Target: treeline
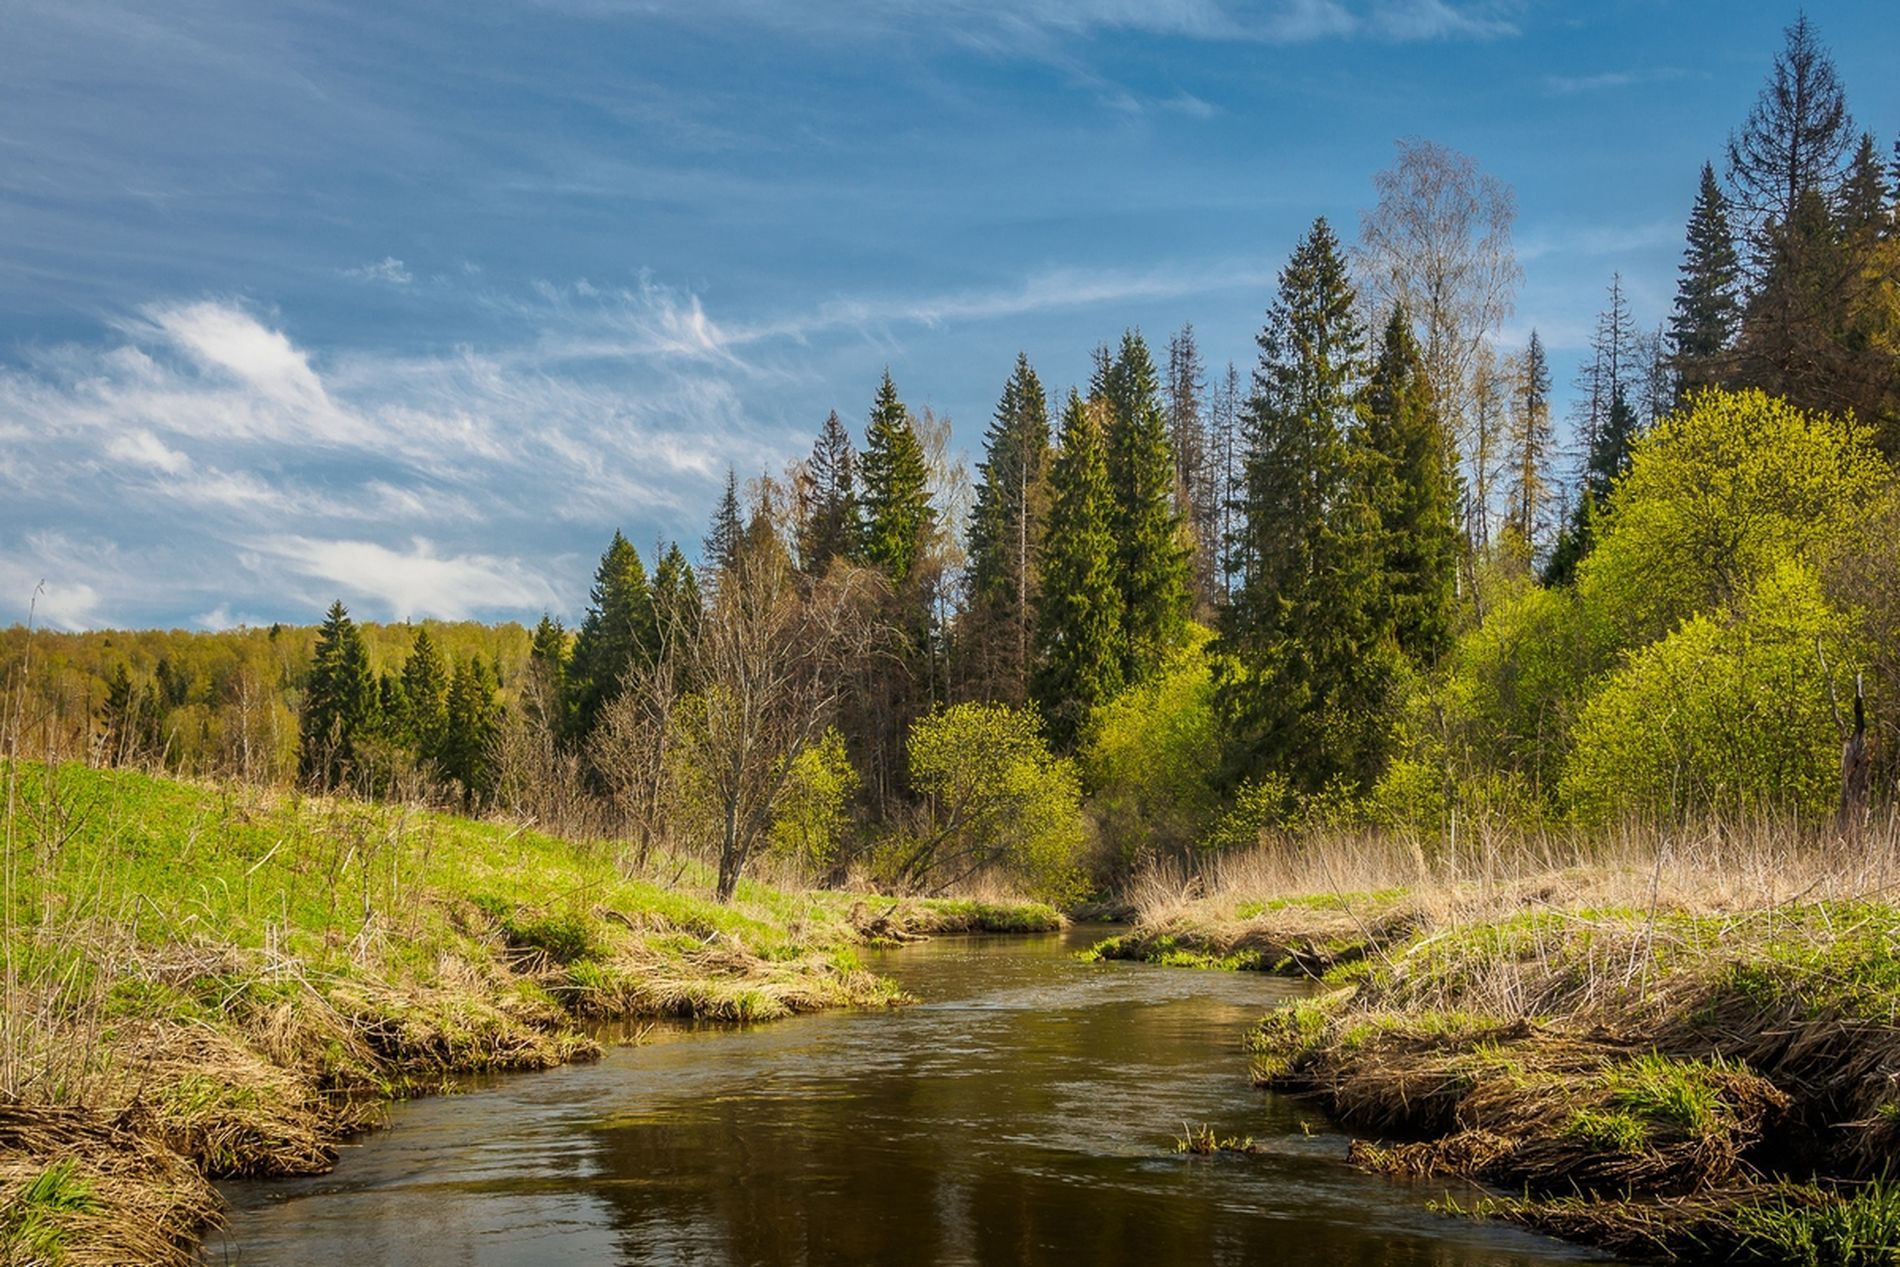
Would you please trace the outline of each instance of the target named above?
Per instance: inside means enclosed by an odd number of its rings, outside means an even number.
[[[1727,147],[1726,184],[1704,167],[1672,314],[1662,329],[1639,331],[1617,277],[1578,382],[1575,451],[1558,448],[1545,346],[1499,347],[1520,274],[1511,252],[1512,194],[1467,158],[1428,142],[1403,142],[1352,247],[1316,219],[1281,271],[1251,376],[1207,370],[1188,326],[1157,357],[1139,330],[1099,349],[1087,384],[1051,392],[1021,355],[1004,383],[973,474],[955,460],[946,419],[908,409],[888,371],[874,393],[860,444],[833,412],[806,460],[725,488],[695,568],[676,544],[646,560],[619,534],[602,557],[579,629],[546,618],[503,648],[445,654],[431,625],[381,649],[336,606],[299,674],[270,679],[295,715],[298,777],[374,793],[421,784],[467,802],[568,824],[585,818],[634,845],[716,855],[723,895],[762,851],[794,857],[815,875],[929,889],[989,870],[1056,897],[1114,883],[1142,855],[1220,850],[1272,829],[1352,822],[1435,830],[1463,818],[1595,822],[1631,815],[1859,813],[1893,785],[1900,720],[1900,500],[1890,459],[1900,448],[1900,176],[1853,127],[1827,54],[1805,17],[1792,27],[1759,103]],[[178,696],[165,672],[111,671],[91,734],[110,759],[149,751],[164,727],[132,734],[125,701]]]

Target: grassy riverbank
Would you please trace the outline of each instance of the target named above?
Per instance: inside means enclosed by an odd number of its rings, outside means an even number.
[[[1046,908],[970,902],[911,902],[842,893],[793,893],[747,882],[729,907],[704,899],[711,879],[689,860],[636,859],[608,845],[576,844],[520,827],[417,810],[64,766],[22,765],[7,778],[4,1031],[0,1039],[0,1238],[11,1262],[185,1262],[217,1207],[206,1177],[308,1173],[328,1168],[343,1135],[372,1123],[389,1099],[441,1089],[466,1072],[542,1068],[600,1053],[578,1022],[663,1015],[750,1022],[828,1007],[892,1005],[902,995],[860,963],[856,947],[936,932],[1053,927],[1060,919]]]
[[[1374,840],[1337,842],[1325,852],[1267,854],[1232,869],[1204,893],[1151,881],[1137,928],[1097,949],[1101,955],[1304,974],[1316,980],[1315,996],[1268,1014],[1252,1037],[1257,1078],[1263,1086],[1317,1097],[1356,1138],[1350,1156],[1367,1168],[1414,1176],[1467,1175],[1511,1194],[1467,1208],[1636,1256],[1714,1262],[1889,1264],[1900,1258],[1900,1191],[1885,1180],[1900,1137],[1900,909],[1890,899],[1900,868],[1900,841],[1891,829],[1851,841],[1715,829],[1691,834],[1629,836],[1614,842],[1490,842],[1459,860]]]

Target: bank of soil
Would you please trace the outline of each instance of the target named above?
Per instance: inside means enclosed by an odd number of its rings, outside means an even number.
[[[340,1140],[375,1123],[390,1100],[449,1088],[467,1073],[544,1068],[600,1054],[588,1022],[673,1015],[743,1023],[834,1007],[883,1007],[906,1001],[891,983],[862,967],[857,949],[941,932],[1058,927],[1061,918],[1045,907],[784,892],[747,882],[727,907],[693,895],[711,887],[691,862],[634,858],[611,844],[564,841],[519,825],[474,821],[407,808],[182,782],[123,772],[22,766],[15,786],[4,1074],[9,1092],[0,1101],[0,1239],[8,1262],[189,1263],[218,1209],[211,1178],[321,1173],[333,1163]]]
[[[1342,894],[1177,912],[1096,947],[1099,956],[1302,974],[1318,981],[1316,995],[1272,1011],[1250,1037],[1260,1086],[1317,1099],[1354,1136],[1351,1159],[1377,1172],[1479,1179],[1503,1195],[1449,1209],[1515,1222],[1636,1257],[1714,1262],[1865,1264],[1900,1262],[1900,1191],[1885,1180],[1900,1137],[1900,909],[1880,901],[1805,901],[1745,911],[1566,905],[1548,883],[1501,894]]]

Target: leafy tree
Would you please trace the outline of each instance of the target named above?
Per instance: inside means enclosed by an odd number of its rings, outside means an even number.
[[[1112,528],[1117,550],[1117,578],[1123,601],[1122,622],[1123,677],[1133,683],[1153,674],[1184,635],[1192,596],[1192,561],[1175,501],[1176,473],[1156,371],[1144,340],[1136,331],[1127,332],[1105,382],[1111,417],[1106,439],[1106,463],[1115,506]]]
[[[447,734],[450,674],[425,625],[418,626],[410,653],[402,666],[401,683],[407,707],[407,732],[403,737],[422,761],[441,763]]]
[[[1669,344],[1681,394],[1724,383],[1730,372],[1730,353],[1739,330],[1742,308],[1740,292],[1741,264],[1730,227],[1728,205],[1711,164],[1705,163],[1688,228],[1688,236],[1669,331]]]
[[[846,429],[835,410],[829,413],[815,445],[807,467],[811,484],[810,505],[798,542],[801,567],[808,573],[819,574],[828,569],[835,560],[854,556],[863,532],[857,495],[856,455]]]
[[[1049,503],[1050,426],[1043,387],[1024,354],[1019,354],[1014,371],[1005,385],[986,438],[969,530],[969,606],[964,618],[979,695],[1021,705],[1027,698],[1034,606],[1039,588],[1038,561]]]
[[[1829,663],[1850,676],[1864,655],[1847,621],[1826,604],[1812,570],[1787,560],[1764,574],[1733,606],[1696,613],[1666,637],[1637,651],[1588,702],[1578,722],[1575,749],[1563,778],[1562,794],[1578,819],[1595,823],[1632,812],[1671,817],[1709,811],[1746,815],[1795,812],[1818,818],[1834,808],[1841,790],[1840,737],[1830,703]]]
[[[1376,776],[1384,758],[1386,726],[1395,669],[1379,569],[1383,546],[1372,484],[1380,466],[1365,447],[1361,412],[1367,367],[1365,337],[1356,315],[1357,302],[1336,237],[1322,217],[1298,245],[1280,276],[1278,295],[1269,309],[1245,420],[1248,442],[1240,549],[1245,578],[1222,617],[1218,698],[1229,741],[1229,777],[1237,781],[1273,773],[1314,792],[1332,783],[1364,784]]]
[[[864,490],[865,532],[863,555],[866,562],[884,572],[893,585],[901,586],[909,577],[937,523],[930,497],[928,468],[916,430],[887,369],[883,377],[871,413],[861,467]]]
[[[941,892],[987,871],[1000,873],[1036,895],[1058,902],[1074,901],[1087,888],[1078,864],[1086,833],[1080,809],[1080,785],[1072,761],[1051,755],[1034,712],[994,704],[964,703],[933,713],[913,725],[908,742],[910,782],[922,798],[923,814],[917,827],[888,845],[881,865],[900,888]]]
[[[303,778],[320,787],[333,787],[352,770],[358,742],[369,735],[375,723],[376,688],[368,657],[356,626],[340,600],[333,603],[320,630],[307,679],[300,723],[301,750],[300,769]]]
[[[1087,406],[1072,390],[1062,420],[1061,443],[1051,466],[1052,505],[1041,554],[1041,585],[1035,605],[1036,664],[1033,691],[1058,749],[1070,748],[1092,707],[1112,697],[1122,685],[1122,595],[1116,584],[1113,493],[1110,487],[1099,402]]]
[[[602,706],[618,692],[628,671],[651,658],[657,649],[657,633],[652,596],[640,555],[618,530],[598,566],[590,597],[590,607],[577,634],[568,671],[573,693],[572,737],[582,741],[592,732]]]
[[[817,743],[802,750],[793,761],[784,793],[774,813],[770,830],[772,852],[799,861],[811,872],[835,872],[846,859],[845,847],[851,824],[850,805],[862,782],[849,759],[843,734],[834,727]]]
[[[1443,430],[1410,321],[1402,305],[1393,306],[1367,386],[1365,440],[1381,463],[1371,473],[1382,541],[1381,569],[1391,628],[1401,651],[1421,666],[1434,664],[1448,646],[1459,555],[1451,472],[1446,468]]]

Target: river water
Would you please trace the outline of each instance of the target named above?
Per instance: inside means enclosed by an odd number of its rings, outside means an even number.
[[[1498,1267],[1603,1260],[1520,1231],[1435,1215],[1425,1207],[1446,1185],[1404,1185],[1353,1171],[1343,1162],[1346,1141],[1309,1107],[1251,1089],[1240,1036],[1267,1007],[1300,987],[1260,975],[1079,962],[1074,956],[1099,930],[1073,929],[1057,936],[942,939],[869,957],[922,1002],[890,1013],[832,1013],[747,1028],[660,1027],[595,1064],[489,1080],[461,1095],[420,1100],[394,1109],[389,1127],[346,1149],[334,1173],[316,1178],[225,1185],[230,1226],[207,1247],[210,1261],[251,1265],[373,1263],[499,1267],[576,1263],[734,1264],[1322,1264],[1326,1267]],[[1175,1155],[1172,1140],[1200,1124],[1263,1145],[1264,1157]]]

